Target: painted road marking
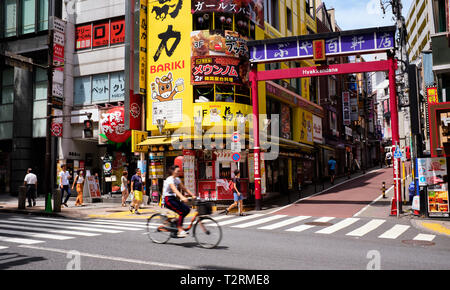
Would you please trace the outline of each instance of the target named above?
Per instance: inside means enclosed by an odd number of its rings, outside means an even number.
[[[57,219],[53,219],[41,218],[37,217],[32,220],[45,221],[45,222],[50,221],[59,223],[75,225],[76,226],[81,225],[89,227],[98,228],[102,228],[120,230],[128,230],[137,231],[141,229],[126,227],[115,226],[109,225],[104,225],[92,224],[86,223],[82,221],[76,221],[76,222]]]
[[[310,218],[310,216],[298,216],[273,224],[258,228],[260,229],[267,230],[271,230],[283,227],[300,221]]]
[[[421,225],[426,228],[430,230],[438,232],[445,235],[450,236],[450,229],[438,223],[424,222],[422,222]]]
[[[240,228],[245,228],[261,224],[265,223],[282,218],[286,217],[286,215],[273,215],[275,216],[271,216],[261,219],[259,219],[255,221],[248,222],[243,224],[233,226],[231,227]]]
[[[328,222],[332,220],[336,218],[333,217],[323,217],[319,218],[313,221],[316,222],[325,222],[323,223]]]
[[[419,234],[414,238],[412,239],[414,240],[425,241],[429,241],[431,242],[435,237],[435,235],[425,234]]]
[[[80,252],[79,254],[82,256],[87,257],[107,260],[137,264],[156,266],[165,268],[184,269],[182,270],[191,269],[191,270],[194,268],[187,266],[174,264],[162,263],[158,262],[146,261],[134,259],[125,258],[95,254],[86,253]],[[35,246],[21,245],[17,247],[38,250],[47,251],[59,253],[66,255],[72,251],[67,250],[52,248],[39,247]]]
[[[349,233],[347,233],[347,235],[361,237],[374,230],[380,226],[385,222],[385,220],[375,219],[370,221],[361,227]]]
[[[73,237],[60,235],[51,234],[41,233],[28,232],[20,230],[8,230],[0,229],[0,234],[8,234],[22,236],[27,236],[31,237],[47,239],[60,240],[64,240],[73,239]]]
[[[349,226],[359,220],[359,218],[347,218],[331,226],[325,228],[316,232],[316,233],[323,234],[329,234],[334,233],[344,228]]]
[[[286,231],[293,232],[301,232],[309,229],[315,227],[312,225],[302,225],[292,228],[286,230]]]
[[[59,228],[59,227],[51,225],[40,225],[40,227],[36,227],[36,225],[32,223],[25,222],[7,221],[0,221],[0,227],[7,228],[20,228],[25,230],[29,230],[45,232],[52,233],[61,234],[65,234],[90,237],[95,236],[99,236],[100,234],[84,232],[78,231],[58,230],[50,229],[52,228]],[[25,225],[32,225],[30,226],[23,226]],[[14,225],[9,225],[12,224]]]
[[[121,229],[123,227],[129,227],[131,226],[139,228],[144,228],[146,227],[145,223],[135,224],[128,224],[120,222],[121,221],[115,222],[111,221],[107,222],[99,221],[93,220],[95,221],[85,221],[75,220],[69,219],[71,220],[64,219],[65,222],[69,222],[87,224],[92,225],[90,224],[99,225],[111,226],[115,225],[120,227],[118,228]],[[55,220],[53,219],[48,219],[40,218],[38,219],[47,220]],[[135,230],[137,229],[133,229],[131,230]]]
[[[352,216],[355,217],[356,217],[360,215],[361,214],[371,206],[375,203],[379,201],[383,196],[382,194],[374,200],[369,204],[367,205],[358,212],[357,213]],[[390,188],[386,190],[385,194],[386,194],[393,189],[394,189],[394,186],[391,186]]]
[[[0,250],[3,250],[8,248],[10,247],[4,246],[0,246]]]
[[[24,244],[28,245],[40,243],[44,243],[44,241],[30,239],[16,238],[12,238],[8,237],[0,236],[0,241],[13,243]]]
[[[255,218],[262,216],[264,215],[262,214],[253,214],[248,216],[235,218],[233,219],[220,222],[219,223],[220,226],[235,223],[242,221],[243,221]]]
[[[53,226],[52,227],[56,228],[60,228],[68,230],[68,229],[72,230],[87,231],[99,232],[104,233],[120,233],[124,231],[114,230],[96,228],[92,228],[87,226],[72,226],[59,223],[60,222],[40,221],[31,220],[28,222],[34,223],[38,225],[45,224],[46,227],[48,223],[49,224]]]
[[[395,239],[405,232],[407,230],[411,227],[407,225],[396,225],[378,237],[379,238],[391,239]]]

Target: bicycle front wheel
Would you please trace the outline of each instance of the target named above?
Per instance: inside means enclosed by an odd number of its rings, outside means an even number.
[[[168,217],[164,215],[160,214],[153,214],[147,221],[147,235],[149,239],[155,243],[162,244],[166,243],[170,238],[171,237],[170,224]]]
[[[220,242],[222,238],[222,231],[220,226],[213,218],[204,216],[206,217],[201,217],[200,216],[193,229],[193,234],[197,243],[204,248],[213,248],[217,246]]]

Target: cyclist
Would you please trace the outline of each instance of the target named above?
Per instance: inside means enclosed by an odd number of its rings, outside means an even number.
[[[164,202],[166,207],[175,212],[180,216],[177,223],[178,232],[177,236],[181,238],[187,236],[187,232],[183,228],[183,224],[184,218],[190,213],[190,207],[183,203],[187,202],[187,198],[180,192],[180,189],[187,193],[194,198],[197,197],[187,189],[183,184],[179,178],[180,170],[179,166],[171,166],[168,171],[169,177],[168,176],[164,182],[163,189],[163,196]]]

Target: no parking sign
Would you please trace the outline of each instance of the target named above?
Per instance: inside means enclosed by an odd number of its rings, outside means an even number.
[[[241,159],[241,157],[240,153],[233,153],[232,156],[232,160],[235,162],[239,162]]]

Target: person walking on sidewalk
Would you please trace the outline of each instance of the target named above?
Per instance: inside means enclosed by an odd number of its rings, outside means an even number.
[[[76,185],[77,197],[76,201],[75,206],[83,206],[83,198],[84,180],[84,174],[82,170],[80,170],[76,177],[74,181],[71,189],[74,190],[75,183]]]
[[[24,179],[24,184],[27,188],[26,197],[27,195],[28,203],[28,207],[36,206],[36,198],[37,180],[37,176],[33,173],[31,168],[28,168],[27,173]]]
[[[63,165],[62,164],[60,174],[59,172],[60,181],[61,197],[62,205],[68,207],[67,202],[69,199],[71,195],[71,193],[69,187],[69,179],[71,178],[70,174],[66,169],[66,165]],[[67,192],[67,195],[65,199],[64,198],[64,192]]]
[[[234,178],[232,180],[232,189],[234,197],[234,203],[227,208],[225,210],[225,214],[227,215],[231,209],[237,206],[238,206],[238,210],[239,216],[243,216],[243,196],[241,192],[240,172],[239,170],[235,170],[234,174]]]
[[[132,176],[131,181],[131,190],[133,191],[134,197],[134,198],[130,206],[130,211],[131,213],[133,209],[135,210],[134,214],[140,214],[139,209],[141,202],[142,204],[143,198],[143,183],[140,169],[136,169],[136,174]]]
[[[122,201],[122,207],[125,207],[126,205],[126,201],[129,195],[128,186],[128,173],[127,171],[123,171],[121,179],[121,183]]]
[[[328,162],[329,174],[331,178],[331,184],[334,185],[334,181],[336,176],[336,165],[337,163],[335,159],[331,155]]]

